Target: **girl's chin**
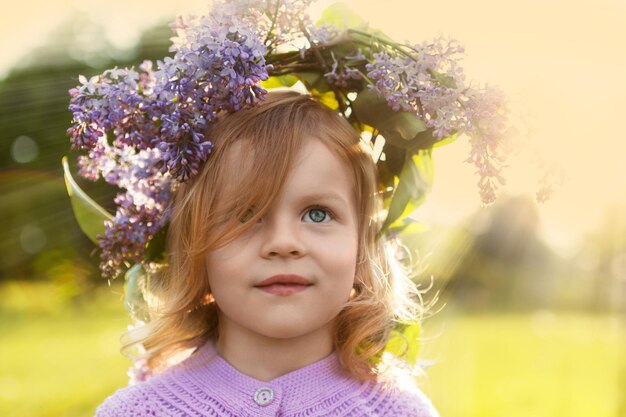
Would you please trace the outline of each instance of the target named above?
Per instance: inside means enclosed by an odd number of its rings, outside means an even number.
[[[255,321],[248,329],[263,337],[283,340],[290,339],[311,338],[311,341],[317,337],[321,337],[325,339],[332,331],[333,319],[326,316],[316,315],[307,307],[284,310],[277,309],[272,312],[267,311],[264,316],[260,313],[256,316],[262,318]]]

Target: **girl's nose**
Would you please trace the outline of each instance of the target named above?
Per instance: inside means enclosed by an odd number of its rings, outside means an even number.
[[[261,247],[261,255],[268,258],[277,257],[300,257],[304,255],[305,251],[305,247],[298,230],[298,225],[291,220],[287,219],[279,219],[275,218],[264,222],[263,241]]]

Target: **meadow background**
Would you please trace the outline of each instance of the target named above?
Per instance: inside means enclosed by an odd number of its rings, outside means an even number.
[[[497,203],[481,208],[472,167],[464,162],[469,147],[462,141],[435,150],[435,181],[432,192],[412,216],[427,225],[422,233],[403,237],[421,271],[416,279],[427,288],[426,300],[437,300],[424,324],[421,358],[428,371],[421,384],[443,416],[626,417],[626,167],[619,129],[626,86],[620,79],[626,71],[625,3],[617,0],[506,3],[493,0],[425,2],[391,0],[381,3],[357,0],[344,2],[367,20],[396,39],[418,42],[442,35],[459,39],[466,47],[465,69],[470,78],[499,85],[510,98],[511,119],[527,149],[513,158]],[[0,211],[0,416],[31,417],[90,416],[106,396],[127,384],[128,361],[119,353],[119,337],[130,322],[123,306],[123,282],[108,283],[98,277],[97,251],[76,225],[65,190],[60,162],[64,154],[74,160],[65,131],[70,121],[67,90],[77,84],[78,74],[93,75],[113,66],[128,66],[165,57],[171,33],[166,24],[175,14],[202,9],[203,2],[51,0],[47,2],[27,1],[5,7],[0,24]],[[539,205],[532,196],[540,179],[537,161],[542,161],[563,180],[549,200]],[[110,210],[115,190],[105,185],[79,181],[89,194]],[[311,11],[314,16],[332,1],[319,1]]]

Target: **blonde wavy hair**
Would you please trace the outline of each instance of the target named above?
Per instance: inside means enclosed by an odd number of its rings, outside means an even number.
[[[343,366],[360,380],[375,379],[379,373],[376,366],[397,322],[417,322],[422,311],[418,290],[384,236],[376,237],[381,225],[382,199],[377,171],[369,145],[362,142],[357,131],[342,117],[310,96],[291,91],[270,91],[266,100],[254,107],[220,116],[207,133],[215,147],[199,174],[177,188],[172,207],[172,216],[167,236],[167,266],[151,274],[145,293],[149,309],[150,321],[145,325],[129,331],[122,338],[123,352],[129,356],[133,347],[142,346],[142,357],[156,373],[172,364],[167,361],[181,351],[198,347],[219,337],[217,308],[212,299],[205,263],[206,253],[228,243],[243,233],[270,208],[280,191],[300,150],[306,141],[315,138],[323,143],[349,167],[354,179],[359,243],[354,290],[349,300],[336,318],[334,345]],[[246,208],[253,206],[259,208],[248,223],[239,221]],[[229,159],[229,153],[236,144],[245,161]],[[246,190],[232,193],[227,190]]]

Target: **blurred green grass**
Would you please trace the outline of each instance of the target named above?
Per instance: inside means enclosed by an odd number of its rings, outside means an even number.
[[[27,284],[8,283],[0,286],[0,333],[2,337],[0,348],[0,416],[13,417],[73,417],[92,416],[97,405],[117,388],[127,384],[126,372],[129,363],[119,352],[119,337],[130,322],[120,300],[122,289],[119,283],[110,288],[104,287],[93,291],[88,295],[70,302],[65,288],[49,283]]]
[[[425,331],[427,339],[423,341],[422,355],[435,360],[435,365],[428,369],[428,377],[424,387],[443,416],[486,417],[497,416],[518,417],[580,417],[584,416],[605,417],[626,417],[626,331],[624,318],[616,315],[606,315],[539,311],[534,313],[508,313],[450,316],[447,312],[426,322]]]
[[[613,315],[541,312],[469,315],[458,313],[451,306],[426,322],[421,356],[435,361],[423,383],[423,389],[431,398],[443,417],[549,416],[560,417],[622,417],[626,415],[625,393],[626,389],[626,339],[623,319]],[[117,389],[126,385],[128,361],[119,353],[119,337],[129,322],[121,301],[122,288],[119,284],[91,291],[89,295],[69,298],[63,288],[49,283],[35,284],[10,283],[0,286],[0,417],[73,417],[92,416],[96,406]]]

